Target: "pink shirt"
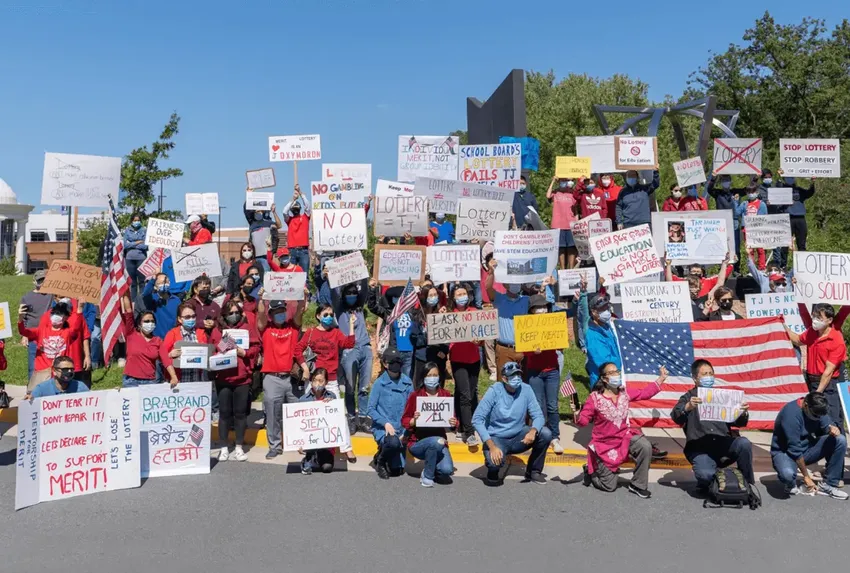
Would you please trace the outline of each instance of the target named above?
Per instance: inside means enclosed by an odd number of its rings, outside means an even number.
[[[577,203],[574,194],[570,191],[555,191],[552,197],[552,221],[551,228],[566,229],[570,229],[572,222],[578,219],[574,214],[573,209]]]

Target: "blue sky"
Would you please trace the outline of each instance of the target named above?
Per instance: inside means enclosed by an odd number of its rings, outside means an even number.
[[[267,138],[272,135],[321,133],[324,162],[373,163],[373,178],[395,179],[398,134],[443,134],[466,126],[466,96],[487,97],[512,68],[600,76],[623,72],[649,83],[651,99],[682,92],[689,73],[705,63],[711,50],[722,51],[762,15],[768,3],[719,0],[702,7],[667,0],[644,3],[618,0],[579,3],[567,0],[488,1],[452,0],[267,0],[237,2],[181,0],[37,1],[0,0],[0,176],[15,189],[20,202],[39,205],[44,151],[119,156],[154,140],[174,109],[183,117],[170,165],[184,169],[184,177],[165,183],[167,208],[183,210],[186,192],[219,192],[225,226],[243,225],[244,171],[268,166]],[[835,0],[811,0],[805,3],[776,0],[769,2],[771,12],[781,23],[798,22],[805,15],[825,18],[831,28],[843,17]],[[277,179],[276,196],[291,196],[292,164],[274,163]],[[303,187],[320,178],[321,161],[299,163],[299,177]]]

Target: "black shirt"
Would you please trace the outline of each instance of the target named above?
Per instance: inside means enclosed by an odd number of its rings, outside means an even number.
[[[697,388],[695,387],[682,395],[676,405],[671,412],[671,417],[673,421],[683,428],[686,438],[685,453],[696,451],[709,447],[711,440],[718,438],[732,437],[731,427],[745,427],[748,421],[748,413],[743,411],[735,422],[731,424],[712,421],[701,421],[699,417],[699,409],[695,408],[689,412],[684,409],[692,397],[697,396]]]

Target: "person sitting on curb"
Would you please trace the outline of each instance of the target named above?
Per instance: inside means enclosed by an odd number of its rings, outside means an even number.
[[[314,470],[319,470],[323,473],[332,473],[334,466],[334,454],[332,449],[326,449],[305,450],[299,449],[299,451],[304,457],[301,463],[301,473],[304,475],[311,475]],[[335,394],[327,390],[328,378],[328,372],[323,368],[316,368],[312,376],[310,389],[297,401],[302,402],[312,402],[316,401],[329,402],[337,398]]]
[[[525,479],[533,483],[546,484],[546,479],[542,472],[545,464],[545,456],[553,435],[545,425],[545,418],[531,387],[523,383],[523,373],[517,362],[508,362],[501,368],[502,383],[496,383],[488,389],[475,411],[472,420],[474,426],[484,444],[484,453],[487,470],[487,484],[491,486],[501,485],[504,477],[500,470],[507,467],[507,456],[531,450],[525,473]],[[526,425],[526,416],[531,417],[531,426]]]
[[[374,382],[369,396],[368,414],[372,421],[371,431],[378,446],[378,450],[373,461],[378,476],[382,479],[400,475],[404,469],[405,459],[405,451],[402,439],[404,432],[401,420],[407,400],[413,389],[412,380],[402,372],[403,359],[396,349],[391,348],[385,351],[382,360],[385,370]]]
[[[684,429],[686,440],[684,451],[685,456],[692,466],[697,483],[697,490],[705,494],[718,468],[735,463],[748,483],[754,484],[752,444],[747,438],[733,435],[731,427],[746,427],[749,417],[749,404],[741,403],[741,415],[732,423],[700,420],[698,405],[703,402],[698,396],[698,387],[711,388],[715,385],[714,369],[709,361],[701,359],[692,362],[691,371],[695,386],[679,398],[678,402],[671,412],[671,419]]]
[[[55,358],[53,362],[52,371],[53,377],[39,384],[30,392],[24,398],[30,400],[37,398],[60,395],[60,394],[81,393],[90,391],[85,383],[79,380],[74,380],[74,364],[71,358],[63,355]]]
[[[845,437],[834,424],[828,413],[829,403],[823,393],[811,392],[804,397],[788,403],[780,411],[775,421],[771,447],[772,462],[787,495],[812,495],[819,494],[842,500],[848,499],[848,494],[839,488],[844,472],[844,459],[847,443]],[[827,460],[823,481],[819,482],[816,486],[806,466],[815,463],[823,459]],[[797,485],[796,477],[798,469],[803,476],[804,488],[800,489]]]

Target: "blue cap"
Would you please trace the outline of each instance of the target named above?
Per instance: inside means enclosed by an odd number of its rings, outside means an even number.
[[[514,362],[508,362],[503,365],[502,370],[502,375],[506,377],[510,377],[514,375],[518,374],[522,375],[523,372],[518,363]]]

